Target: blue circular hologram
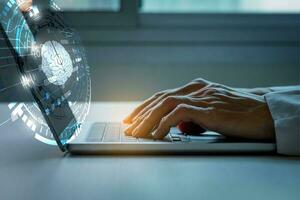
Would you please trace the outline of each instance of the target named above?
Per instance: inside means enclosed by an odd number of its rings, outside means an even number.
[[[52,104],[57,107],[63,100],[67,100],[72,111],[77,120],[78,124],[83,124],[90,109],[91,95],[91,87],[90,70],[87,61],[85,51],[81,44],[80,39],[76,31],[72,29],[68,26],[60,15],[58,6],[51,0],[50,5],[52,11],[45,11],[34,8],[28,11],[26,18],[20,13],[18,3],[14,0],[7,0],[0,14],[3,27],[9,38],[13,38],[13,46],[20,56],[31,57],[37,61],[31,76],[35,76],[41,73],[46,73],[42,66],[43,60],[45,57],[41,51],[44,47],[44,50],[50,42],[55,44],[60,47],[62,54],[69,58],[69,65],[73,66],[69,69],[67,77],[62,77],[64,81],[60,81],[64,94],[61,99]],[[21,120],[34,134],[34,138],[42,142],[52,145],[57,145],[50,130],[41,113],[37,104],[29,102],[10,102],[7,107],[11,110],[11,121]],[[57,74],[64,73],[64,71],[54,72],[59,69],[55,65],[52,69],[47,69],[49,73],[55,73]],[[80,132],[80,127],[76,127],[75,134],[67,141],[62,141],[66,143],[75,138]],[[53,84],[55,81],[44,80],[44,84]],[[45,98],[49,97],[52,94],[46,93]],[[31,81],[24,81],[29,85]],[[70,131],[74,132],[74,128],[70,128]],[[51,110],[45,110],[45,114]]]

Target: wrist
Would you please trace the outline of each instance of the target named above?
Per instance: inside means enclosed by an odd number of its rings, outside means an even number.
[[[268,93],[272,92],[271,88],[264,88],[260,87],[262,88],[237,88],[240,90],[244,92],[245,92],[258,95],[264,95]]]

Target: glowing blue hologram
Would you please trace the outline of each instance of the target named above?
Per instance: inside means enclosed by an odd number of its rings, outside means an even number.
[[[65,136],[70,137],[70,134],[75,132],[69,140],[63,140],[64,143],[68,142],[73,139],[79,134],[81,129],[79,124],[84,122],[89,111],[91,98],[91,87],[90,70],[86,59],[85,52],[80,43],[80,39],[76,32],[65,24],[62,17],[56,11],[50,14],[35,7],[31,7],[27,15],[25,13],[26,21],[23,15],[19,10],[16,0],[7,0],[4,7],[0,8],[0,19],[3,27],[9,38],[13,41],[12,45],[17,51],[20,56],[30,57],[40,64],[36,66],[30,71],[26,72],[27,76],[22,77],[20,80],[25,89],[29,89],[33,84],[38,85],[37,81],[42,73],[46,78],[43,84],[62,86],[64,95],[54,101],[51,106],[44,110],[46,114],[50,115],[51,111],[57,107],[61,106],[62,102],[67,101],[75,117],[77,122],[76,126],[67,127]],[[11,113],[9,120],[14,122],[19,119],[23,123],[34,133],[34,138],[47,144],[56,145],[49,128],[43,117],[37,104],[28,102],[12,102],[7,105]],[[58,6],[51,0],[50,5],[53,10],[59,10]],[[47,100],[51,99],[52,94],[47,92],[42,96]]]
[[[44,137],[37,133],[35,133],[34,138],[40,141],[49,145],[57,145],[55,140],[46,138],[47,137]]]

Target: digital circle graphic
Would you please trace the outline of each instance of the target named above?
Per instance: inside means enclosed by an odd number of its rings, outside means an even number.
[[[83,124],[90,109],[91,93],[91,87],[90,70],[87,63],[85,51],[81,44],[80,39],[76,31],[69,27],[59,12],[59,8],[54,2],[50,0],[50,10],[40,10],[35,7],[29,9],[25,17],[20,13],[18,3],[23,1],[8,0],[0,12],[1,21],[4,22],[5,27],[3,27],[10,38],[14,38],[12,46],[14,47],[20,56],[28,59],[26,67],[26,72],[29,76],[19,78],[26,90],[32,84],[40,84],[50,86],[61,86],[63,94],[61,99],[67,99],[70,107],[78,123]],[[12,102],[8,104],[11,114],[11,121],[22,121],[34,134],[34,138],[47,144],[56,145],[54,138],[37,104],[30,102]],[[71,139],[74,139],[80,132],[80,128],[78,128]],[[44,95],[52,95],[47,93]]]

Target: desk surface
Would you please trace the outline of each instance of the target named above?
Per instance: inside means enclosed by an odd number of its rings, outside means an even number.
[[[6,200],[15,199],[45,200],[50,199],[102,199],[184,199],[258,199],[300,199],[300,159],[293,157],[271,156],[181,156],[72,156],[61,153],[56,146],[50,146],[33,139],[32,133],[23,127],[21,121],[4,123],[0,128],[0,199]],[[98,103],[93,105],[88,120],[105,120],[97,118],[97,112],[107,112],[106,120],[119,120],[135,105],[123,103]],[[7,105],[0,105],[1,117],[1,124],[8,116],[8,110]]]

